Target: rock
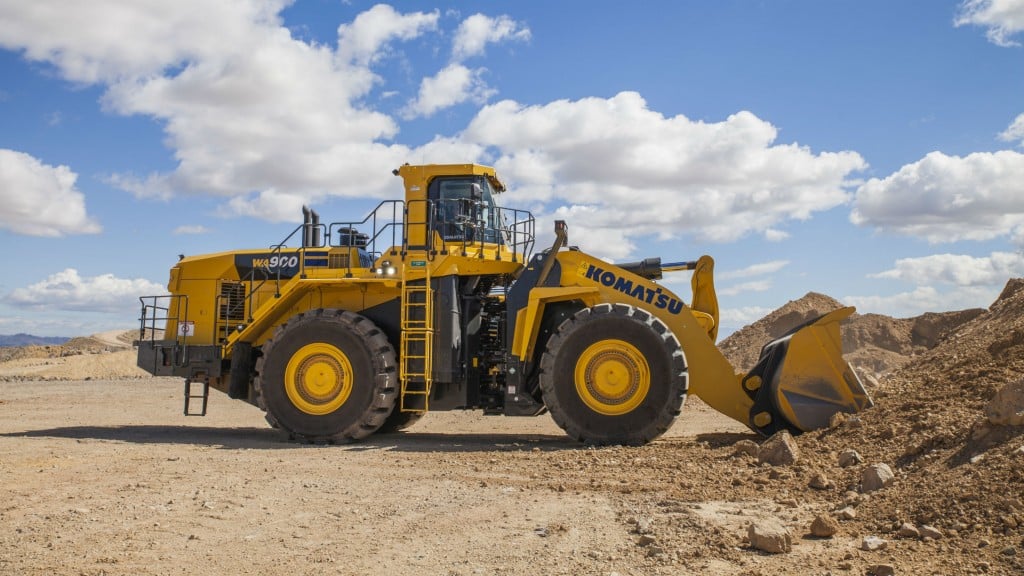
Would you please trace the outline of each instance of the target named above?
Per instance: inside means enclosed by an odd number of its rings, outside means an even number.
[[[1006,385],[995,394],[987,406],[985,412],[988,421],[995,425],[1008,426],[1017,426],[1024,425],[1024,378],[1015,382]]]
[[[837,512],[836,514],[840,519],[845,520],[852,520],[856,518],[857,514],[855,509],[850,506],[846,506]]]
[[[1024,456],[1024,445],[1022,445],[1015,450],[1014,453],[1015,454],[1019,456]]]
[[[862,473],[861,491],[868,493],[887,487],[891,484],[895,477],[890,467],[886,463],[869,465]]]
[[[971,440],[976,441],[980,441],[993,431],[993,425],[986,419],[982,419],[974,423],[971,434]]]
[[[898,536],[905,538],[916,538],[920,537],[920,532],[913,524],[907,523],[903,523],[897,532]]]
[[[863,459],[857,451],[852,449],[847,449],[838,455],[838,465],[841,467],[847,467],[859,464],[863,462]]]
[[[839,522],[834,518],[826,514],[820,514],[811,522],[810,531],[813,536],[823,538],[830,538],[838,532],[840,527]]]
[[[887,548],[888,542],[885,540],[876,536],[865,536],[862,540],[861,545],[861,549],[867,551],[873,551],[884,550]]]
[[[776,522],[768,521],[763,521],[751,524],[748,528],[748,539],[752,547],[771,554],[786,553],[791,552],[792,542],[792,538],[790,532],[783,526]]]
[[[761,445],[758,451],[758,461],[761,463],[767,463],[773,466],[780,466],[791,465],[798,461],[799,457],[799,449],[791,434],[786,430],[782,430],[773,435]]]
[[[894,576],[895,572],[894,566],[890,564],[875,564],[867,567],[867,573],[873,576]]]
[[[840,426],[845,422],[847,417],[846,413],[840,412],[836,412],[830,417],[828,426],[831,430]]]
[[[1006,546],[1006,547],[1002,549],[1000,553],[1003,555],[1008,556],[1015,556],[1016,554],[1016,548],[1012,546]]]
[[[941,531],[934,527],[927,525],[922,525],[920,529],[920,534],[922,538],[929,538],[935,540],[942,538],[943,534]]]
[[[658,546],[651,546],[647,551],[647,557],[654,557],[661,556],[665,554],[665,550]]]
[[[821,490],[826,490],[834,487],[834,485],[822,472],[818,471],[813,474],[808,484],[810,488]]]
[[[635,529],[637,534],[650,534],[652,531],[652,527],[653,521],[649,518],[641,518],[636,521],[636,527]]]
[[[746,455],[756,459],[759,451],[759,447],[757,443],[751,440],[744,439],[737,442],[733,445],[734,452],[733,453],[734,456]]]
[[[645,534],[640,536],[638,540],[638,545],[642,547],[650,545],[657,541],[653,536]]]

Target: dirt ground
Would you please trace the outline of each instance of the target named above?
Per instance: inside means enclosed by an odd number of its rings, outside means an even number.
[[[635,543],[628,517],[642,514],[643,503],[627,497],[630,488],[645,481],[630,472],[626,453],[588,450],[567,439],[548,417],[516,419],[465,413],[432,413],[409,431],[347,446],[302,446],[288,443],[266,426],[258,409],[214,394],[207,418],[184,417],[180,411],[181,381],[155,378],[145,380],[4,382],[0,391],[0,574],[419,574],[656,573],[661,562],[648,559]],[[727,435],[741,428],[711,411],[694,408],[666,442],[692,442],[691,429]],[[564,474],[570,464],[617,471],[611,475]]]
[[[548,417],[518,419],[466,413],[432,413],[408,431],[345,446],[290,445],[265,425],[258,409],[214,393],[205,419],[181,415],[181,380],[165,378],[123,380],[0,382],[0,574],[26,575],[77,574],[583,574],[860,574],[877,563],[893,563],[905,574],[970,573],[959,544],[894,540],[884,552],[860,551],[860,529],[845,530],[832,539],[812,539],[806,530],[815,514],[835,508],[836,496],[807,490],[804,468],[773,469],[733,455],[736,440],[755,438],[741,427],[691,398],[675,427],[662,439],[641,448],[587,448],[567,439]],[[791,554],[769,555],[752,550],[744,540],[749,522],[769,517],[788,525],[796,538]],[[990,562],[990,573],[1013,573],[1015,564]]]

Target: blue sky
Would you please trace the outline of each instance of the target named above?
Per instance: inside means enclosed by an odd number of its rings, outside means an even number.
[[[0,333],[75,335],[134,326],[138,295],[161,292],[177,255],[271,245],[300,223],[303,202],[331,221],[359,220],[380,199],[399,197],[402,188],[389,171],[402,163],[475,161],[494,165],[511,189],[499,202],[536,213],[546,242],[553,218],[568,219],[572,244],[614,261],[659,256],[668,261],[715,256],[724,335],[813,289],[868,311],[898,316],[989,305],[1008,278],[1024,273],[1024,0],[893,1],[738,0],[618,2],[396,2],[389,4],[334,0],[94,0],[0,0],[0,277]],[[688,276],[679,273],[665,281],[688,298]]]

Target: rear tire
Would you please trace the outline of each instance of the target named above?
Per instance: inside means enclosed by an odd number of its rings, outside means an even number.
[[[578,312],[559,326],[548,342],[541,360],[539,381],[544,401],[556,423],[572,437],[585,443],[601,445],[618,444],[633,445],[647,443],[667,431],[681,411],[687,389],[686,362],[678,341],[664,323],[643,310],[623,304],[602,304]]]
[[[352,312],[329,309],[319,309],[297,315],[278,327],[272,337],[263,344],[261,357],[257,360],[254,384],[258,406],[265,411],[268,423],[287,432],[290,438],[308,442],[348,442],[369,436],[383,424],[394,407],[397,394],[397,365],[395,351],[384,334],[371,320]]]

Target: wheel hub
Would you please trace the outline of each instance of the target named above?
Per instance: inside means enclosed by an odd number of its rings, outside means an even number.
[[[335,346],[324,343],[313,343],[300,348],[290,359],[285,372],[285,388],[288,396],[294,406],[305,413],[316,415],[323,415],[331,413],[344,404],[352,390],[352,368],[347,356]]]
[[[588,347],[581,355],[576,363],[575,378],[576,388],[580,398],[590,409],[605,415],[622,415],[630,412],[642,403],[650,388],[650,375],[646,360],[637,348],[624,341],[615,339],[610,339],[597,342]]]

